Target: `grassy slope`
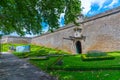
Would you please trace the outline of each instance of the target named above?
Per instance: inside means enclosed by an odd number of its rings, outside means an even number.
[[[117,67],[116,68],[120,66],[120,62],[118,61],[120,61],[120,57],[117,57],[113,60],[108,60],[94,61],[83,61],[81,60],[81,56],[79,55],[75,56],[65,56],[63,59],[63,61],[64,65],[60,66],[53,65],[53,68],[64,68],[62,69],[66,68],[70,68],[73,67],[75,69],[79,69],[79,70],[87,68],[106,68],[104,67],[108,68],[115,67],[113,68]],[[42,64],[44,68],[44,65],[48,65],[48,66],[52,64],[58,57],[50,57],[50,59],[48,60],[43,60],[45,61],[41,60],[32,60],[30,61],[38,62],[41,67],[42,67]]]
[[[2,44],[2,50],[3,52],[8,51],[10,46],[14,46],[14,47],[26,45],[31,45],[31,51],[36,51],[40,49],[41,47],[42,49],[42,46],[38,46],[29,44],[16,44],[4,43],[6,44]]]
[[[3,44],[2,47],[2,51],[4,52],[8,51],[10,46],[15,46],[13,47],[24,45],[30,45],[31,51],[29,52],[23,52],[25,53],[21,52],[23,53],[19,52],[13,52],[14,54],[15,55],[19,57],[20,58],[33,57],[44,55],[53,54],[69,54],[69,53],[61,50],[57,50],[52,48],[48,48],[43,46],[39,46],[28,44]]]
[[[119,74],[120,76],[120,70],[119,72],[120,66],[120,51],[115,51],[117,52],[110,52],[109,54],[114,56],[117,57],[113,60],[109,60],[95,61],[82,61],[81,59],[81,55],[71,56],[67,56],[63,58],[63,64],[62,66],[54,65],[52,67],[53,70],[46,70],[47,67],[51,67],[48,65],[50,65],[59,57],[50,57],[50,59],[46,60],[30,60],[31,63],[35,65],[41,69],[42,69],[55,76],[56,75],[59,79],[60,80],[118,80],[120,79]],[[31,54],[35,55],[37,51],[41,49],[43,47],[32,45],[31,50],[32,52],[36,52]],[[8,51],[8,46],[13,45],[11,44],[4,44],[3,47],[3,51]],[[70,71],[60,70],[61,69],[71,69],[69,68],[74,69],[76,70],[74,71]],[[14,46],[17,46],[22,45],[24,44],[14,44]],[[105,70],[101,70],[101,68],[106,68]],[[59,70],[55,70],[53,69],[58,68]],[[47,50],[54,50],[52,49],[48,49],[47,47]],[[106,69],[109,68],[113,68],[109,70]],[[19,56],[24,56],[25,55],[21,55]],[[17,54],[19,53],[15,53]],[[20,55],[16,55],[18,56]],[[99,70],[96,70],[97,69]]]
[[[119,80],[120,79],[119,74],[120,76],[120,71],[118,70],[113,70],[115,71],[111,70],[101,70],[97,71],[71,71],[73,72],[69,71],[52,71],[52,73],[50,73],[59,77],[59,80]]]
[[[24,44],[12,44],[8,43],[10,44],[4,43],[6,44],[2,44],[2,52],[7,52],[8,51],[10,46],[14,46],[14,47],[22,45],[26,45]]]
[[[120,53],[117,52],[113,53],[108,53],[117,57],[113,60],[109,60],[95,61],[82,61],[80,57],[80,55],[74,56],[64,57],[63,62],[65,63],[61,66],[53,65],[53,70],[50,70],[46,71],[53,75],[57,75],[55,76],[59,77],[59,80],[118,80],[120,79],[119,74],[120,76],[119,68],[120,70]],[[57,58],[58,57],[53,57],[48,60],[43,61],[39,60],[30,60],[31,63],[44,70],[46,70],[46,67],[53,63]],[[71,68],[75,69],[75,71],[71,70],[73,71],[56,70],[58,71],[54,70],[56,68],[62,69],[65,68]],[[107,68],[103,70],[102,69],[102,68]],[[90,69],[91,68],[93,69]],[[97,69],[99,70],[96,70]],[[108,69],[110,70],[107,70]]]

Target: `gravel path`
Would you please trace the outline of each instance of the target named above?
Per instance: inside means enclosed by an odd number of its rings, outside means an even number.
[[[56,80],[55,78],[50,76],[44,72],[32,65],[27,62],[25,61],[27,60],[19,59],[12,54],[8,53],[2,53],[2,55],[0,59],[0,80]]]

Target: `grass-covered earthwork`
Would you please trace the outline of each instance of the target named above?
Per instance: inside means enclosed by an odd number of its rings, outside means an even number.
[[[92,60],[85,60],[85,61],[81,58],[84,56],[80,54],[78,55],[70,55],[70,53],[65,52],[61,50],[58,50],[50,48],[43,47],[41,46],[31,45],[31,50],[30,52],[22,53],[14,52],[15,55],[21,58],[29,58],[29,62],[39,68],[45,71],[51,75],[55,76],[60,80],[120,80],[120,51],[109,52],[105,53],[103,51],[101,55],[101,52],[94,52],[99,54],[95,54],[92,52],[87,52],[91,54],[86,54],[86,56],[87,58],[92,57]],[[105,57],[106,56],[112,56],[112,58],[108,59],[104,59],[100,58],[99,60],[93,58]],[[4,44],[5,46],[3,47],[5,47],[9,44]],[[6,49],[3,50],[6,51]]]

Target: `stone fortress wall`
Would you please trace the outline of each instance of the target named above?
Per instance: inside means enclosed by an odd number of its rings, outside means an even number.
[[[84,44],[83,42],[84,47],[83,49],[85,52],[91,50],[99,50],[107,52],[112,51],[116,51],[120,50],[120,7],[119,7],[117,8],[116,8],[112,10],[110,10],[106,12],[95,16],[90,18],[90,19],[85,20],[83,23],[83,33],[86,37],[86,40]]]
[[[23,41],[28,41],[28,42],[33,44],[40,45],[53,48],[64,50],[69,52],[76,53],[76,42],[79,41],[81,45],[81,47],[82,53],[86,53],[88,51],[92,50],[109,51],[116,51],[120,50],[120,7],[113,9],[98,15],[85,19],[81,22],[81,26],[78,27],[82,27],[82,32],[81,32],[84,37],[85,35],[85,39],[84,40],[79,39],[71,40],[63,39],[65,38],[69,38],[69,36],[74,36],[74,31],[75,25],[71,24],[68,25],[59,29],[52,33],[48,33],[38,36],[28,39],[28,38]],[[8,42],[13,41],[11,42],[15,42],[16,41],[15,37],[14,39],[7,38],[3,38],[3,39],[7,39]],[[21,39],[25,39],[23,38],[18,38],[20,39],[16,39],[19,41]]]
[[[68,38],[69,36],[73,36],[74,34],[74,30],[73,32],[74,25],[70,25],[65,27],[64,27],[52,33],[48,33],[40,36],[34,37],[31,41],[32,44],[40,45],[48,47],[50,47],[63,50],[74,53],[75,49],[73,42],[70,40],[66,40],[62,38]]]
[[[1,39],[1,43],[22,43],[26,44],[31,43],[32,38],[27,37],[23,37],[11,36],[3,36]]]

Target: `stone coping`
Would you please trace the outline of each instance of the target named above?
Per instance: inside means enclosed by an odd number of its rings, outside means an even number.
[[[28,39],[32,39],[32,37],[26,37],[14,36],[2,36],[2,38],[21,38]]]
[[[110,10],[108,10],[104,12],[91,17],[84,19],[82,23],[81,21],[82,24],[87,22],[95,20],[101,18],[115,14],[120,12],[120,7],[116,7],[118,8],[114,8]]]

